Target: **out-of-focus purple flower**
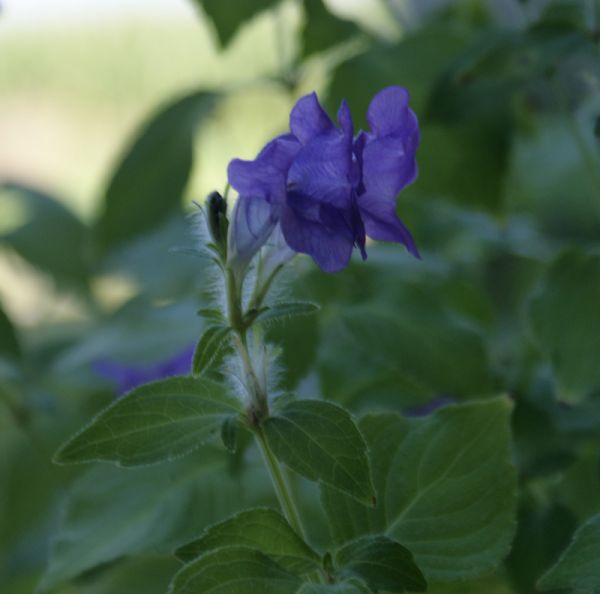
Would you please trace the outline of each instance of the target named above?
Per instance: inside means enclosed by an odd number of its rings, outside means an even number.
[[[420,405],[403,409],[403,415],[410,417],[420,417],[427,416],[439,409],[452,404],[456,404],[453,398],[447,396],[443,396],[434,399],[427,403]]]
[[[376,94],[369,107],[367,117],[371,130],[354,136],[352,117],[345,100],[337,113],[339,127],[335,126],[320,105],[315,93],[303,97],[297,102],[290,115],[290,133],[280,136],[269,142],[253,161],[233,160],[228,167],[229,182],[239,193],[230,233],[233,258],[243,253],[248,261],[265,242],[278,223],[286,243],[293,251],[310,254],[323,271],[334,272],[347,266],[354,246],[366,258],[365,237],[404,244],[416,257],[418,253],[410,233],[396,215],[396,197],[399,192],[417,177],[415,154],[420,139],[416,116],[408,106],[409,98],[407,91],[400,87],[389,87]]]
[[[156,380],[178,375],[190,374],[195,345],[193,345],[167,359],[151,365],[142,366],[126,365],[105,359],[94,363],[93,368],[98,374],[114,383],[117,394],[121,396],[136,387],[143,384]]]

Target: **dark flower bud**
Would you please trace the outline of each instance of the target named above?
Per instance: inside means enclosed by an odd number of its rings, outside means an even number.
[[[226,241],[228,229],[227,208],[227,201],[217,192],[212,192],[208,197],[206,202],[207,208],[207,214],[208,226],[211,237],[214,242],[218,247],[223,248],[226,246]]]

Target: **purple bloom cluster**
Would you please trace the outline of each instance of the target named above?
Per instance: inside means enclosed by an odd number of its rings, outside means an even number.
[[[233,160],[228,167],[229,183],[240,193],[232,219],[233,249],[250,259],[278,226],[288,247],[297,252],[309,254],[324,272],[337,272],[347,265],[355,246],[366,259],[365,237],[404,244],[413,255],[418,256],[417,248],[410,233],[396,214],[396,198],[399,192],[417,177],[415,154],[420,139],[417,117],[409,107],[409,93],[403,88],[395,86],[382,90],[372,100],[367,113],[370,132],[361,131],[355,136],[351,114],[344,100],[337,114],[339,128],[335,125],[320,105],[315,92],[298,100],[290,115],[290,133],[282,135],[269,142],[253,161]]]

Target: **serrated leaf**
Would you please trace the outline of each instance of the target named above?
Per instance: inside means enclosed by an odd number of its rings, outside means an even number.
[[[309,480],[319,481],[347,493],[357,500],[367,505],[374,504],[374,489],[372,484],[366,444],[360,432],[348,412],[339,406],[329,402],[314,400],[298,400],[287,405],[278,414],[267,419],[264,424],[264,429],[269,445],[279,460]]]
[[[224,454],[209,450],[173,462],[166,466],[123,469],[105,465],[97,465],[79,477],[70,487],[60,524],[54,535],[49,561],[42,587],[47,588],[70,579],[90,569],[122,557],[148,552],[170,554],[175,547],[190,539],[205,527],[228,516],[241,506],[254,506],[270,502],[272,497],[268,479],[262,466],[252,466],[233,476],[226,470]]]
[[[427,588],[426,580],[414,561],[411,552],[400,544],[384,536],[367,536],[351,542],[336,552],[336,563],[342,575],[347,573],[354,574],[365,581],[373,591],[385,590],[391,592],[424,592]]]
[[[313,303],[307,302],[285,302],[274,304],[266,308],[258,314],[255,320],[258,322],[268,322],[291,318],[293,317],[313,314],[319,311],[319,306]]]
[[[600,317],[597,312],[600,301],[600,256],[571,251],[561,255],[551,266],[536,299],[531,304],[530,313],[532,325],[540,346],[551,361],[556,379],[559,399],[571,403],[577,403],[600,387],[600,366],[598,360],[600,349]]]
[[[199,124],[212,113],[219,96],[214,93],[197,91],[178,99],[159,109],[141,128],[127,149],[116,169],[106,191],[103,211],[97,223],[97,230],[100,241],[105,251],[160,226],[170,214],[180,210],[182,197],[192,168],[194,135]]]
[[[186,563],[212,550],[226,546],[242,546],[256,550],[272,558],[286,570],[296,574],[305,573],[319,568],[320,556],[306,544],[291,527],[285,518],[277,511],[267,508],[260,508],[245,511],[207,529],[202,536],[177,550],[176,555]]]
[[[408,419],[388,413],[368,415],[361,420],[360,427],[369,445],[379,506],[373,510],[358,505],[348,497],[331,489],[322,488],[323,502],[331,522],[334,539],[342,543],[368,533],[385,533],[405,546],[412,552],[419,567],[428,579],[443,581],[461,580],[479,575],[496,567],[508,552],[515,528],[516,481],[515,470],[511,463],[509,418],[512,406],[507,398],[499,397],[440,409],[430,416],[420,419]]]
[[[97,461],[110,461],[122,466],[133,466],[151,464],[169,460],[191,452],[220,431],[223,420],[230,415],[241,411],[239,401],[228,393],[223,385],[208,380],[185,377],[175,377],[143,385],[133,390],[123,398],[115,402],[102,412],[86,427],[60,448],[55,457],[55,463],[64,464]]]
[[[199,376],[206,372],[217,359],[220,353],[222,353],[228,344],[228,339],[231,332],[231,328],[227,326],[220,326],[212,326],[206,329],[204,333],[198,342],[193,356],[192,369],[193,374]]]
[[[244,547],[227,547],[211,551],[186,566],[177,573],[168,594],[246,594],[253,592],[264,594],[295,594],[301,584],[300,579],[283,568],[273,560],[259,551]]]
[[[244,0],[241,2],[238,0],[195,0],[204,10],[214,24],[218,35],[218,38],[222,46],[226,46],[232,39],[240,27],[246,22],[261,12],[277,4],[281,0]]]
[[[537,586],[539,590],[572,589],[578,592],[592,593],[600,588],[600,514],[590,519],[577,530],[573,537],[572,541],[554,566],[549,569],[540,579]]]

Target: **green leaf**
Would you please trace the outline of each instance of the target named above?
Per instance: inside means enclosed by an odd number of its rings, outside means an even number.
[[[221,440],[226,449],[231,453],[236,453],[237,450],[238,434],[240,424],[238,415],[233,415],[225,418],[222,423],[221,428]]]
[[[600,514],[589,520],[576,531],[572,541],[554,566],[549,569],[541,578],[538,583],[538,589],[542,591],[560,589],[572,589],[578,592],[595,592],[600,586]]]
[[[329,11],[322,0],[304,0],[305,24],[302,33],[302,44],[304,57],[321,52],[341,43],[358,34],[360,31],[354,23],[335,16]]]
[[[483,331],[470,320],[449,306],[447,296],[434,285],[410,285],[406,282],[401,291],[395,294],[391,304],[378,302],[342,309],[326,333],[327,341],[322,351],[321,374],[324,391],[332,398],[347,404],[369,404],[377,397],[379,403],[393,407],[408,406],[433,399],[443,394],[458,398],[477,396],[491,391],[493,387]]]
[[[97,465],[77,479],[70,488],[60,526],[54,536],[49,563],[43,582],[45,588],[64,582],[88,570],[119,558],[144,553],[171,553],[173,549],[194,537],[206,526],[226,518],[241,506],[256,506],[270,502],[272,498],[267,476],[262,466],[251,466],[235,476],[226,471],[224,453],[206,450],[166,465],[131,469],[123,469],[105,465]]]
[[[598,353],[600,330],[600,318],[597,314],[600,301],[600,256],[570,251],[561,255],[552,265],[549,270],[539,294],[532,304],[530,310],[531,323],[539,344],[552,363],[557,385],[558,399],[571,403],[577,403],[600,387],[600,367],[598,363]]]
[[[21,355],[21,349],[15,328],[10,319],[0,306],[0,358],[4,357],[9,359],[16,360],[20,359]]]
[[[200,376],[205,372],[214,364],[218,357],[228,345],[228,339],[231,332],[231,328],[227,326],[211,326],[207,328],[197,344],[193,357],[192,368],[193,375]]]
[[[318,305],[308,302],[283,302],[274,304],[265,308],[257,315],[256,320],[258,322],[269,322],[283,320],[298,316],[310,315],[318,312],[320,308]]]
[[[172,459],[191,452],[220,431],[223,420],[232,413],[240,412],[240,403],[227,392],[223,385],[208,380],[186,377],[175,377],[143,385],[135,389],[123,398],[115,402],[102,412],[86,427],[65,444],[56,454],[54,462],[64,464],[97,461],[110,461],[122,466],[133,466],[151,464]]]
[[[297,594],[371,594],[372,591],[363,583],[356,579],[350,579],[350,580],[333,584],[323,584],[305,583],[297,592]]]
[[[0,210],[4,213],[0,228],[0,244],[7,244],[32,265],[49,274],[60,284],[83,286],[88,279],[90,268],[89,262],[90,250],[88,229],[80,219],[57,199],[33,188],[12,183],[0,186]]]
[[[243,0],[241,3],[240,0],[195,0],[204,10],[207,15],[214,23],[219,40],[222,46],[226,46],[232,39],[241,26],[259,13],[276,5],[281,0]]]
[[[292,402],[283,408],[278,414],[267,419],[264,424],[264,428],[268,443],[279,460],[309,480],[319,481],[347,493],[357,500],[367,505],[372,505],[374,501],[374,490],[371,478],[366,445],[364,440],[349,413],[338,405],[318,400],[301,400]]]
[[[328,488],[322,488],[323,502],[330,519],[335,540],[342,543],[368,533],[384,533],[406,546],[414,555],[418,565],[428,579],[444,581],[461,580],[479,575],[497,566],[507,553],[514,533],[516,482],[515,471],[511,463],[509,418],[512,406],[507,398],[500,397],[440,409],[429,417],[411,420],[390,413],[368,415],[361,420],[360,427],[368,442],[379,505],[374,511],[358,505],[349,498]]]
[[[103,212],[97,223],[98,236],[103,247],[109,249],[156,228],[181,207],[181,201],[192,168],[194,135],[199,124],[212,113],[219,96],[213,93],[199,91],[182,97],[158,110],[140,130],[126,151],[110,182],[105,195]]]
[[[301,583],[299,578],[285,570],[273,560],[259,551],[245,547],[234,546],[219,549],[209,552],[195,561],[187,565],[177,573],[168,594],[209,594],[213,593],[226,594],[247,594],[253,591],[262,594],[295,594]]]
[[[242,512],[219,524],[209,527],[202,536],[176,551],[176,555],[186,563],[212,550],[226,546],[242,546],[256,550],[272,558],[286,570],[296,574],[305,573],[319,568],[320,560],[319,555],[300,538],[281,514],[273,509],[259,508]]]
[[[336,554],[336,562],[342,574],[349,573],[354,574],[365,581],[373,591],[385,590],[391,592],[424,592],[427,588],[426,580],[414,561],[410,551],[398,543],[384,536],[367,536],[351,542],[340,549]]]

